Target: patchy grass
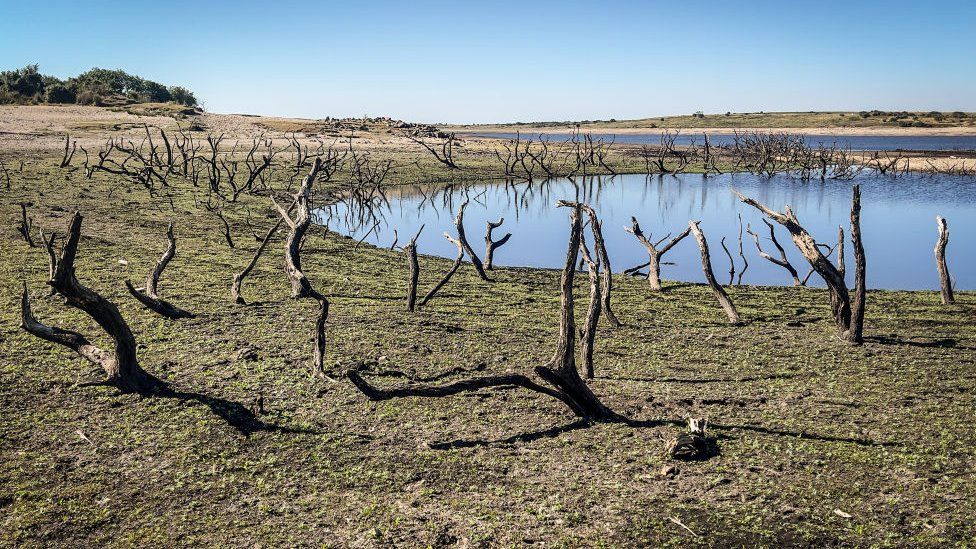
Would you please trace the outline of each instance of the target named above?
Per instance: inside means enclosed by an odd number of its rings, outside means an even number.
[[[250,306],[230,303],[228,285],[256,248],[242,209],[230,211],[238,249],[226,247],[216,219],[194,204],[205,192],[175,178],[164,198],[151,199],[145,189],[56,169],[58,157],[32,157],[2,196],[3,250],[0,265],[0,543],[13,546],[240,545],[554,545],[940,545],[973,543],[972,517],[976,511],[976,432],[972,427],[976,388],[976,294],[960,291],[956,306],[942,307],[935,292],[870,292],[864,347],[847,347],[832,337],[825,291],[815,289],[736,287],[729,290],[747,324],[730,328],[706,286],[670,283],[665,292],[651,294],[643,280],[618,276],[614,306],[625,327],[598,329],[594,390],[611,408],[648,426],[580,425],[558,401],[522,390],[486,390],[448,398],[370,402],[347,382],[315,382],[308,375],[315,304],[289,299],[280,241],[271,246],[243,287]],[[332,299],[327,364],[337,370],[362,360],[368,378],[383,387],[438,376],[444,382],[487,373],[529,372],[549,358],[557,329],[558,272],[500,268],[493,284],[482,283],[466,266],[428,307],[414,315],[405,311],[406,262],[403,255],[316,231],[308,237],[302,263],[313,284]],[[79,280],[114,300],[138,337],[142,366],[190,397],[144,399],[95,384],[101,373],[65,350],[29,336],[18,328],[20,281],[28,281],[37,318],[102,339],[92,322],[46,295],[46,256],[42,249],[28,247],[13,229],[25,199],[38,227],[63,233],[73,209],[85,213],[78,267]],[[200,315],[177,323],[154,316],[124,292],[124,278],[142,279],[164,249],[167,222],[175,221],[179,252],[161,279],[160,296]],[[676,476],[663,476],[665,442],[689,415],[709,417],[722,454],[706,462],[679,464]],[[249,408],[262,395],[266,428],[245,437],[234,425],[243,413],[217,414],[235,402]],[[267,198],[245,196],[251,222],[260,233],[274,221]],[[421,290],[436,281],[448,262],[422,257]],[[235,358],[245,346],[258,349],[255,361]],[[403,180],[427,173],[419,163]]]

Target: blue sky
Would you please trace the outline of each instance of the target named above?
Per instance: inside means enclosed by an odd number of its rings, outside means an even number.
[[[43,72],[65,77],[95,66],[122,69],[163,83],[186,85],[213,111],[306,117],[380,115],[427,122],[475,122],[633,118],[694,112],[879,109],[976,111],[976,2],[828,1],[739,1],[475,2],[347,1],[343,2],[205,1],[104,2],[0,0],[0,66],[6,69],[38,62]]]

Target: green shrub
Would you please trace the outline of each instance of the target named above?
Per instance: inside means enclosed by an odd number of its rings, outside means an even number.
[[[56,83],[46,87],[44,96],[45,102],[57,104],[74,103],[76,102],[76,94],[73,89],[61,83]]]

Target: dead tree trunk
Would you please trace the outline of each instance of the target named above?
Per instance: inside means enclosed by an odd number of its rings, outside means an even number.
[[[447,396],[488,387],[521,387],[553,397],[561,401],[581,418],[597,421],[614,421],[622,419],[602,404],[580,377],[575,363],[575,327],[573,301],[573,284],[575,260],[579,250],[581,233],[580,208],[577,204],[573,209],[569,244],[561,280],[561,294],[560,329],[555,353],[548,364],[536,368],[536,373],[557,389],[542,386],[523,375],[486,376],[439,386],[418,386],[386,390],[375,388],[365,381],[357,371],[351,370],[346,374],[352,383],[371,400],[384,400],[405,396],[436,397]]]
[[[728,285],[732,286],[734,282],[736,270],[734,261],[733,257],[731,253],[725,244],[725,237],[723,236],[720,241],[720,245],[729,259],[730,263],[729,275],[730,277]]]
[[[280,218],[277,223],[270,229],[260,243],[252,258],[242,271],[235,275],[231,288],[231,295],[236,304],[246,305],[246,302],[242,296],[241,291],[244,280],[250,273],[256,265],[263,252],[273,235],[279,228],[284,220]]]
[[[843,278],[846,274],[845,257],[844,234],[843,226],[838,226],[838,238],[836,247],[837,251],[837,267],[838,271]]]
[[[701,251],[702,265],[706,279],[714,294],[717,300],[725,312],[730,323],[734,325],[740,324],[741,320],[734,305],[721,285],[717,283],[711,266],[708,245],[704,235],[696,221],[690,221],[689,226],[690,230],[694,235],[697,241]]]
[[[77,147],[77,142],[71,142],[69,134],[66,134],[65,146],[64,147],[64,153],[61,161],[58,166],[63,169],[64,168],[69,167]]]
[[[852,204],[850,218],[851,224],[850,228],[855,264],[855,285],[851,307],[851,317],[850,328],[845,335],[848,342],[854,344],[863,344],[863,324],[866,301],[866,261],[860,227],[860,186],[854,184],[852,194]]]
[[[939,237],[934,250],[940,280],[941,292],[941,304],[950,304],[954,303],[954,298],[951,280],[946,262],[945,253],[949,238],[949,231],[946,220],[940,216],[936,217],[938,227]]]
[[[176,253],[176,241],[173,231],[173,224],[170,222],[166,235],[169,242],[167,249],[153,268],[149,272],[144,293],[136,289],[129,280],[125,280],[125,285],[132,296],[149,309],[169,319],[194,318],[194,314],[173,305],[166,301],[159,298],[157,291],[158,280],[164,270]]]
[[[407,296],[407,309],[411,312],[415,311],[416,306],[417,288],[419,277],[419,266],[417,254],[417,246],[416,242],[424,227],[423,224],[416,234],[403,249],[407,254],[409,269],[409,282]]]
[[[643,233],[636,218],[632,217],[632,227],[623,229],[634,235],[647,251],[649,258],[648,265],[649,269],[647,277],[648,282],[652,290],[659,291],[662,289],[660,274],[661,259],[663,255],[691,233],[690,227],[676,237],[672,239],[662,248],[658,248],[671,234],[667,235],[655,243],[651,243],[649,239]]]
[[[580,356],[583,361],[586,376],[589,380],[594,378],[593,354],[596,331],[601,311],[601,295],[599,271],[599,263],[593,260],[584,239],[581,235],[580,244],[580,251],[587,266],[590,285],[590,298],[587,315],[584,326],[580,331]]]
[[[289,228],[285,246],[285,271],[291,285],[293,299],[310,298],[319,302],[320,308],[315,327],[314,339],[315,345],[311,370],[314,377],[329,379],[324,369],[324,359],[326,342],[325,327],[329,311],[329,301],[324,295],[315,290],[301,268],[301,244],[311,222],[311,197],[313,186],[322,168],[322,158],[316,157],[308,175],[304,179],[298,193],[293,200],[296,212],[294,220],[289,212],[274,201],[274,205]]]
[[[489,271],[493,269],[493,255],[495,250],[505,244],[509,240],[513,233],[508,233],[503,237],[496,241],[492,239],[492,234],[493,230],[501,226],[504,222],[504,218],[500,218],[498,222],[487,222],[487,227],[485,239],[486,250],[485,255],[484,268]]]
[[[31,248],[36,247],[36,243],[34,242],[32,237],[33,227],[33,218],[28,216],[27,212],[27,208],[29,204],[25,202],[20,202],[21,210],[21,221],[18,227],[18,231],[23,237],[26,242]]]
[[[790,233],[795,244],[803,256],[807,259],[811,266],[826,283],[830,299],[831,311],[839,336],[846,341],[851,334],[851,303],[849,291],[843,276],[828,258],[823,254],[814,238],[800,225],[796,216],[788,205],[784,213],[776,212],[760,202],[745,196],[733,189],[734,193],[745,203],[756,208],[768,217],[784,226]],[[855,185],[854,196],[855,202],[852,206],[851,219],[859,222],[859,187]],[[855,244],[855,261],[864,262],[863,246],[859,253]],[[857,230],[858,234],[855,240],[854,230],[852,226],[852,240],[860,241],[859,226]]]
[[[468,256],[479,276],[482,280],[489,281],[491,280],[486,273],[482,262],[468,242],[465,235],[463,220],[464,210],[469,202],[465,201],[460,207],[455,220],[455,224],[458,235],[458,240],[461,244],[465,252]]]
[[[453,264],[437,284],[436,284],[425,294],[420,303],[421,307],[426,305],[436,294],[451,278],[459,268],[462,262],[464,255],[464,251],[463,246],[460,241],[453,238],[445,232],[443,236],[449,241],[455,244],[458,249],[458,254]]]
[[[800,279],[796,270],[789,260],[784,249],[777,240],[775,235],[774,226],[766,220],[761,220],[765,223],[769,230],[771,241],[779,253],[780,257],[779,259],[774,258],[764,251],[760,244],[758,235],[749,229],[746,230],[754,239],[759,255],[763,258],[787,270],[790,274],[793,280],[795,286],[802,286],[803,282]]]
[[[562,206],[574,206],[578,204],[582,211],[586,213],[589,219],[594,242],[595,259],[602,267],[601,282],[601,289],[602,311],[608,322],[613,327],[620,327],[621,324],[611,308],[612,286],[612,268],[602,232],[602,223],[598,218],[594,209],[587,204],[565,201],[559,201],[557,205]]]
[[[67,304],[86,313],[111,337],[115,348],[110,352],[91,344],[87,338],[78,332],[43,325],[32,315],[26,283],[22,294],[22,328],[36,337],[68,347],[90,362],[101,367],[108,376],[108,382],[123,391],[150,394],[162,388],[163,383],[146,372],[138,365],[136,341],[129,327],[115,305],[96,292],[82,285],[76,278],[74,264],[81,233],[82,215],[76,212],[71,220],[66,241],[53,276],[48,283],[65,299]]]

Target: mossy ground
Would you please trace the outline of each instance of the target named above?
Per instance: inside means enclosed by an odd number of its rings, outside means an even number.
[[[237,249],[225,245],[218,221],[196,205],[185,181],[163,192],[173,197],[173,205],[129,184],[58,169],[54,154],[31,157],[2,195],[3,241],[0,281],[0,544],[9,546],[242,545],[410,546],[451,544],[590,546],[649,545],[935,545],[976,543],[976,432],[973,428],[976,382],[976,294],[961,291],[954,306],[941,306],[935,292],[869,292],[865,345],[850,348],[833,337],[824,290],[733,286],[729,291],[747,324],[729,327],[706,286],[673,283],[653,294],[639,278],[617,277],[614,304],[625,327],[598,329],[594,391],[613,409],[648,426],[581,425],[556,400],[523,390],[485,390],[447,398],[369,401],[348,382],[313,381],[308,374],[315,304],[289,299],[279,240],[272,245],[244,286],[247,307],[230,303],[228,285],[257,246],[240,213],[232,213]],[[367,378],[382,386],[433,378],[440,382],[505,371],[526,373],[549,358],[557,329],[558,272],[501,268],[487,285],[466,266],[429,306],[414,314],[405,311],[406,260],[402,254],[316,231],[308,237],[303,257],[305,272],[332,301],[326,364],[337,371],[356,360],[368,363]],[[96,384],[102,373],[67,351],[26,334],[18,327],[21,281],[26,279],[38,319],[103,339],[91,321],[46,295],[46,253],[27,246],[14,229],[25,199],[38,227],[63,233],[73,209],[85,214],[77,271],[80,280],[116,302],[137,336],[142,366],[188,397],[142,398]],[[141,281],[165,247],[165,226],[175,224],[179,252],[160,280],[161,296],[200,315],[191,321],[167,321],[142,308],[123,288],[124,278]],[[665,443],[691,415],[708,417],[722,454],[704,462],[678,464],[677,475],[662,476]],[[233,425],[262,395],[266,428],[246,435]],[[244,196],[254,227],[262,231],[273,222],[267,198]],[[429,287],[446,267],[447,261],[423,257],[421,289]],[[257,349],[255,361],[236,358],[245,346]],[[580,275],[578,296],[588,287]]]

